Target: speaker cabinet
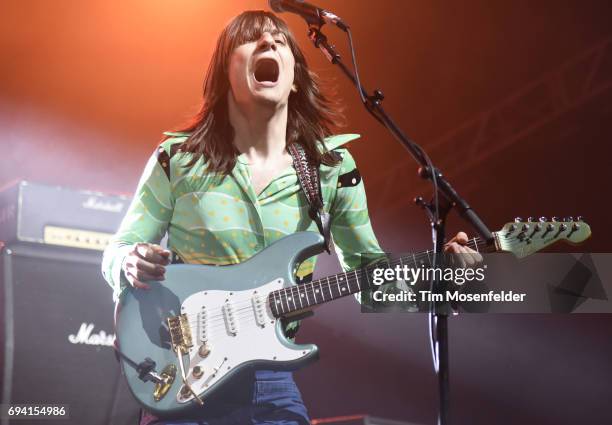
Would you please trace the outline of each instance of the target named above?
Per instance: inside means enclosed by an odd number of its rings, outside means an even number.
[[[1,257],[0,276],[2,283],[1,300],[3,321],[1,363],[3,404],[60,404],[68,406],[70,417],[65,420],[54,420],[53,424],[98,424],[133,425],[138,423],[139,408],[127,388],[112,346],[114,336],[112,291],[103,279],[100,270],[101,254],[50,247],[15,246],[3,249]],[[2,425],[9,423],[24,424],[23,420],[2,419]]]

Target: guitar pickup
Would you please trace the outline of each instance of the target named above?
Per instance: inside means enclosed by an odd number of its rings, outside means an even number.
[[[251,299],[251,300],[256,321],[257,324],[262,327],[265,327],[266,321],[264,311],[265,307],[260,297],[255,293]]]
[[[223,305],[222,310],[225,321],[226,327],[228,331],[231,335],[236,336],[237,332],[237,328],[236,317],[234,307],[230,302],[227,302]]]
[[[200,312],[198,313],[198,317],[199,337],[201,342],[205,344],[206,343],[208,338],[207,331],[207,310],[206,306],[202,306]]]

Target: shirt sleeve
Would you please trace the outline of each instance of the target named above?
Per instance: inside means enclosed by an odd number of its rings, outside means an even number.
[[[330,209],[331,221],[331,230],[336,252],[342,267],[345,271],[362,267],[386,257],[377,240],[372,227],[368,211],[365,187],[352,156],[346,149],[341,149],[342,160],[336,186],[336,194]],[[406,282],[398,281],[383,285],[376,289],[385,293],[389,292],[396,293],[406,288]],[[356,293],[356,298],[361,304],[371,308],[376,304],[372,297],[372,290]]]
[[[172,198],[168,163],[162,165],[163,161],[169,161],[165,148],[160,146],[148,161],[138,184],[134,197],[118,230],[104,251],[102,263],[102,273],[104,278],[113,289],[114,299],[118,298],[120,294],[129,284],[122,271],[123,263],[133,244],[140,242],[159,243],[166,231],[172,215],[174,202]]]

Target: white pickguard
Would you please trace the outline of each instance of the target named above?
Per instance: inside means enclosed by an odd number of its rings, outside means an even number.
[[[193,342],[193,346],[189,351],[189,365],[185,364],[188,381],[197,395],[213,385],[236,367],[253,360],[288,361],[299,359],[309,354],[312,349],[306,348],[297,350],[283,344],[277,335],[280,330],[280,321],[273,316],[267,301],[269,293],[283,287],[283,279],[277,279],[258,288],[242,291],[227,291],[215,290],[198,292],[188,297],[181,307],[181,313],[188,315]],[[204,344],[211,350],[205,358],[200,357],[199,348]],[[254,295],[259,297],[261,304],[258,317],[253,300]],[[177,393],[177,402],[184,403],[191,401],[193,396],[184,397]],[[199,378],[193,377],[193,370],[198,365],[204,374]],[[228,303],[233,314],[224,313],[224,306]],[[228,321],[229,316],[233,316],[233,324]],[[202,316],[203,306],[205,312]]]

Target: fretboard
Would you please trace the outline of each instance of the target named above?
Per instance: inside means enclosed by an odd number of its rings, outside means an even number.
[[[281,317],[299,311],[308,309],[314,306],[369,289],[375,286],[372,282],[372,273],[374,269],[382,267],[395,268],[396,266],[413,268],[432,265],[433,249],[419,253],[411,254],[405,256],[377,261],[373,264],[362,268],[344,272],[309,282],[292,286],[274,291],[269,294],[268,300],[271,310],[275,317]],[[485,241],[480,238],[473,238],[468,241],[467,246],[479,252],[484,252],[488,247]]]

